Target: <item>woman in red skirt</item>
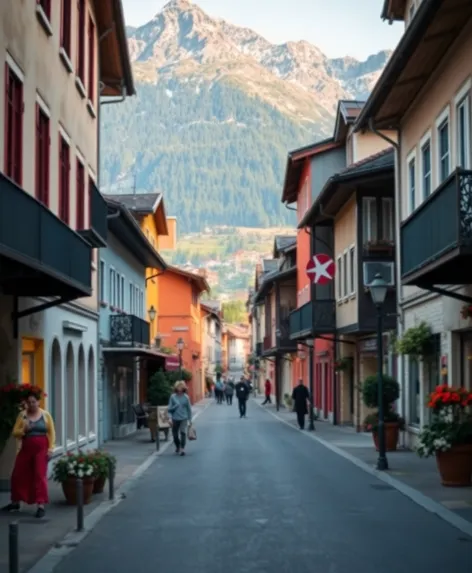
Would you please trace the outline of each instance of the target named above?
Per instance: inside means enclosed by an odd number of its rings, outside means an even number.
[[[11,502],[5,509],[9,511],[19,511],[21,502],[31,505],[37,504],[36,518],[42,518],[45,514],[45,506],[48,502],[48,493],[47,474],[48,462],[55,447],[55,430],[53,420],[50,414],[39,407],[40,396],[34,392],[30,392],[26,399],[26,408],[18,417],[12,433],[21,443],[11,478]]]

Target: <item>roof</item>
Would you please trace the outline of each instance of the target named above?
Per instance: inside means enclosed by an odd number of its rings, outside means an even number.
[[[358,162],[352,164],[328,179],[318,197],[305,214],[299,223],[298,228],[302,228],[312,224],[314,218],[319,211],[321,205],[333,198],[339,184],[356,183],[366,178],[378,176],[384,173],[389,173],[394,174],[394,169],[395,157],[393,148],[390,147],[381,151]],[[328,217],[334,213],[327,213]],[[324,210],[326,213],[326,208],[324,204]]]
[[[403,21],[405,13],[406,8],[407,0],[384,0],[381,16],[382,20],[388,20],[390,23],[394,21]]]
[[[227,334],[228,334],[234,338],[249,338],[249,334],[248,329],[234,324],[230,324],[226,323]]]
[[[108,217],[108,228],[115,236],[145,267],[165,270],[168,267],[164,260],[157,251],[151,244],[126,206],[119,202],[113,200],[108,197],[104,197],[108,206],[118,210],[119,217]]]
[[[274,246],[273,253],[274,259],[281,253],[291,249],[292,247],[296,247],[297,240],[296,236],[277,235],[274,239]]]
[[[262,261],[263,265],[263,272],[266,273],[271,271],[278,270],[279,265],[279,261],[275,259],[265,259]]]
[[[216,309],[212,306],[208,304],[207,305],[208,301],[204,302],[206,303],[202,302],[200,304],[201,310],[212,316],[217,319],[218,322],[221,322],[221,318],[217,309]]]
[[[353,124],[359,115],[366,101],[356,100],[339,100],[336,113],[333,140],[338,143],[344,143],[347,133],[348,126]]]
[[[298,193],[300,185],[300,180],[302,176],[306,160],[316,155],[325,151],[330,150],[338,146],[332,137],[317,142],[307,146],[290,151],[287,156],[286,168],[284,181],[281,201],[288,204],[293,203],[297,200]]]
[[[123,9],[121,0],[94,0],[94,12],[99,40],[99,58],[100,80],[104,85],[101,96],[120,96],[124,95],[133,96],[135,92],[132,69],[129,53]]]
[[[210,287],[206,279],[201,275],[190,272],[174,266],[168,266],[167,273],[174,273],[186,278],[195,283],[195,285],[199,288],[201,292],[205,291],[210,292]]]
[[[463,0],[423,0],[418,7],[417,11],[402,37],[370,95],[355,125],[355,131],[369,128],[372,121],[377,129],[397,129],[402,119],[425,85],[434,73],[452,45],[472,17],[472,2],[463,2]]]
[[[158,192],[153,193],[113,194],[107,194],[106,196],[125,205],[129,210],[139,216],[150,215],[148,214],[155,215],[157,230],[160,235],[168,235],[167,220],[165,212],[163,194]]]

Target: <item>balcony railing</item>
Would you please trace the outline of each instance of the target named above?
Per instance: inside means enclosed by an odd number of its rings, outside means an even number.
[[[276,332],[277,334],[277,348],[282,350],[291,351],[296,350],[297,346],[297,342],[290,338],[290,319],[288,315],[287,317],[279,320],[279,324]]]
[[[89,188],[89,204],[90,214],[89,229],[80,230],[80,233],[93,247],[98,248],[107,247],[107,235],[108,225],[107,216],[108,214],[107,203],[94,183],[90,179]]]
[[[290,325],[290,339],[293,340],[301,339],[310,337],[316,334],[324,334],[333,333],[336,328],[336,304],[334,300],[329,299],[327,300],[317,300],[313,303],[309,302],[292,312],[289,317]]]
[[[110,342],[112,346],[133,347],[138,347],[149,346],[150,342],[150,326],[148,322],[134,315],[119,314],[121,315],[110,315]]]
[[[448,261],[453,258],[472,254],[472,171],[458,168],[447,178],[401,226],[401,271],[404,282],[413,284],[415,279],[420,280],[420,274],[428,283],[432,281],[425,277],[433,265],[437,269],[447,257]],[[456,280],[460,281],[460,277],[453,275],[460,274],[465,270],[456,264],[452,274],[443,272],[435,277],[435,281],[439,278],[440,284],[457,284]]]
[[[41,289],[44,296],[62,295],[61,285],[66,285],[77,291],[77,296],[85,296],[91,294],[91,259],[90,246],[74,231],[56,216],[45,206],[2,174],[0,174],[0,255],[34,269],[52,281],[49,285]],[[24,281],[30,281],[33,295],[35,287],[35,281],[25,277]]]

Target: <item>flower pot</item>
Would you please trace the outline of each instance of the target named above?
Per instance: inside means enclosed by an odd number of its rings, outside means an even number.
[[[103,493],[107,478],[105,477],[107,476],[99,476],[101,477],[97,477],[94,481],[93,488],[93,494],[99,494]]]
[[[385,438],[386,450],[387,452],[396,451],[398,442],[399,434],[399,424],[396,422],[387,422],[384,424],[385,430]],[[379,449],[378,436],[378,432],[373,432],[373,439],[377,452]]]
[[[472,445],[458,445],[454,446],[448,451],[436,453],[436,459],[438,468],[441,478],[441,482],[443,486],[452,487],[470,487],[472,484]]]
[[[62,482],[62,486],[67,505],[77,505],[77,479],[74,477],[69,477],[66,481]],[[95,478],[91,477],[84,477],[83,480],[83,489],[84,505],[89,504],[91,500],[93,491]]]

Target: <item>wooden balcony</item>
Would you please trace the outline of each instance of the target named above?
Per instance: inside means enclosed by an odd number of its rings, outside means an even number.
[[[317,334],[327,334],[334,333],[336,329],[336,309],[334,300],[329,299],[327,300],[317,300],[314,302],[309,302],[291,313],[289,319],[289,335],[291,340],[295,341],[310,338]]]
[[[472,171],[458,168],[401,224],[401,265],[402,283],[406,285],[428,286],[443,284],[469,284],[472,280]]]

